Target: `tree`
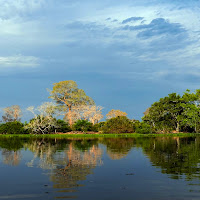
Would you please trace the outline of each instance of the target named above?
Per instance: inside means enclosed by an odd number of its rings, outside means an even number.
[[[58,119],[56,123],[57,123],[58,127],[57,129],[56,127],[56,132],[60,132],[65,133],[71,131],[71,129],[68,123],[63,120],[59,119]]]
[[[94,105],[94,102],[91,97],[87,96],[84,90],[78,88],[76,82],[71,80],[67,80],[69,81],[61,81],[57,83],[54,83],[53,89],[54,90],[50,91],[51,96],[49,97],[56,101],[57,105],[58,103],[60,107],[60,110],[65,112],[65,115],[66,117],[69,121],[70,126],[72,127],[73,121],[73,115],[72,110],[73,106],[88,105]]]
[[[22,114],[20,107],[17,105],[12,105],[14,106],[7,107],[3,109],[4,113],[3,117],[2,115],[2,120],[5,122],[7,122],[20,121],[20,119],[22,115],[21,112]]]
[[[117,116],[119,117],[112,118],[106,121],[106,122],[101,129],[102,132],[105,133],[113,133],[117,134],[124,133],[133,133],[134,131],[134,125],[131,120],[130,120],[125,116]]]
[[[5,122],[7,123],[0,124],[0,134],[21,134],[25,133],[24,126],[21,122],[17,121],[11,121],[13,122],[9,121],[11,122]]]
[[[80,106],[73,106],[72,112],[74,113],[73,115],[77,120],[74,119],[75,121],[83,119],[83,120],[87,120],[91,122],[94,126],[94,124],[99,122],[103,117],[102,112],[103,107],[94,105],[82,105]]]
[[[171,93],[173,94],[169,94],[167,98],[166,96],[163,100],[164,106],[164,114],[170,114],[172,118],[173,123],[174,121],[176,131],[179,132],[180,126],[180,121],[183,110],[182,103],[184,103],[179,94],[178,96],[176,93]]]
[[[120,116],[127,116],[127,113],[119,110],[115,110],[113,109],[106,114],[108,120],[109,119],[114,118]]]
[[[87,106],[87,109],[85,113],[84,114],[85,117],[91,122],[92,122],[93,125],[97,123],[103,118],[102,111],[103,107],[94,105],[92,106]]]
[[[145,111],[145,115],[142,120],[146,122],[156,131],[168,132],[174,130],[178,132],[185,129],[189,130],[193,130],[197,131],[199,125],[198,121],[200,120],[199,110],[200,100],[199,102],[200,96],[200,90],[196,90],[195,93],[191,93],[190,90],[186,90],[186,92],[184,92],[183,96],[177,95],[179,94],[173,93],[169,94],[168,96],[160,99],[159,101],[154,103],[150,108]]]
[[[174,129],[178,132],[179,132],[181,117],[182,119],[183,108],[182,103],[184,103],[183,99],[178,95],[175,93],[171,93],[173,94],[170,94],[166,97],[162,98],[157,102],[156,102],[149,108],[147,112],[145,112],[145,117],[144,115],[143,120],[150,124],[152,128],[153,128],[159,131],[166,132],[171,131],[169,130]]]
[[[56,120],[53,116],[54,114],[55,116],[56,107],[53,103],[49,102],[45,102],[40,106],[36,108],[35,108],[32,106],[27,108],[27,110],[33,113],[34,117],[25,127],[25,128],[30,130],[34,133],[38,134],[39,133],[45,134],[50,132],[53,128],[59,127]],[[39,114],[35,114],[38,112],[39,112]]]
[[[182,124],[185,125],[189,126],[190,128],[194,128],[194,131],[197,132],[199,131],[200,125],[200,107],[197,105],[191,103],[189,104],[185,104],[184,106],[185,110],[184,108],[184,113],[183,113],[185,117],[184,118],[182,121]]]
[[[73,130],[78,131],[85,131],[83,132],[88,131],[92,131],[93,125],[92,123],[86,120],[77,120],[79,121],[75,121],[77,122],[73,124]]]

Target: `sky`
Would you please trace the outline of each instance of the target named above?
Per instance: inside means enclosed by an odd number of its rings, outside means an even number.
[[[16,105],[20,105],[24,112],[24,118],[29,117],[25,110],[29,106],[37,106],[49,100],[47,88],[51,90],[54,83],[66,80],[73,80],[77,82],[79,88],[84,89],[87,95],[93,98],[96,104],[104,107],[103,113],[105,114],[112,109],[119,109],[128,113],[128,118],[141,119],[143,113],[152,103],[173,92],[181,94],[187,89],[193,90],[200,89],[200,0],[100,0],[14,0],[0,0],[0,83],[1,93],[0,108]]]

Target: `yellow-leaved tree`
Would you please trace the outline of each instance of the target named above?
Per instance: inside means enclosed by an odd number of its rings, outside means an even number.
[[[52,85],[54,85],[52,91],[50,91],[51,96],[49,97],[51,98],[56,101],[56,102],[59,106],[59,109],[63,112],[65,113],[65,118],[67,118],[69,122],[70,126],[72,126],[73,122],[73,107],[76,107],[82,105],[94,105],[94,102],[92,98],[86,95],[85,91],[83,89],[79,89],[75,81],[69,80],[65,81],[61,81]]]
[[[106,115],[107,119],[116,118],[114,117],[123,116],[127,116],[127,113],[120,110],[115,110],[113,109],[109,111]]]

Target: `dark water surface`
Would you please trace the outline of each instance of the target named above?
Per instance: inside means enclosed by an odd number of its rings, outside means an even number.
[[[16,137],[7,139],[0,138],[0,199],[16,200],[21,199],[35,199],[39,200],[52,199],[111,200],[116,200],[120,199],[129,200],[144,200],[148,199],[161,200],[176,199],[174,200],[195,199],[200,199],[200,137],[190,138],[168,137],[156,138],[121,138],[79,139],[70,140],[64,139],[21,139]]]

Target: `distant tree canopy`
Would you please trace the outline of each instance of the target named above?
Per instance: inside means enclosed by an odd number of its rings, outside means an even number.
[[[116,118],[114,117],[123,116],[127,116],[127,113],[120,110],[115,110],[113,109],[109,111],[106,115],[107,119]]]
[[[153,103],[151,107],[146,110],[144,114],[143,121],[147,122],[155,131],[162,132],[168,132],[174,130],[176,130],[176,132],[183,131],[191,130],[192,128],[197,133],[200,129],[200,100],[199,102],[200,96],[200,90],[196,90],[195,93],[190,93],[190,91],[186,89],[186,92],[181,96],[175,93],[171,93],[166,97],[162,98],[157,102]]]
[[[94,105],[94,102],[92,98],[86,95],[86,94],[83,89],[79,89],[75,81],[69,80],[67,81],[61,81],[52,85],[54,85],[52,91],[49,93],[51,94],[50,98],[51,98],[56,101],[56,102],[60,107],[61,110],[65,112],[65,115],[68,120],[71,127],[72,127],[73,121],[73,116],[72,109],[73,111],[73,106],[88,105]]]

